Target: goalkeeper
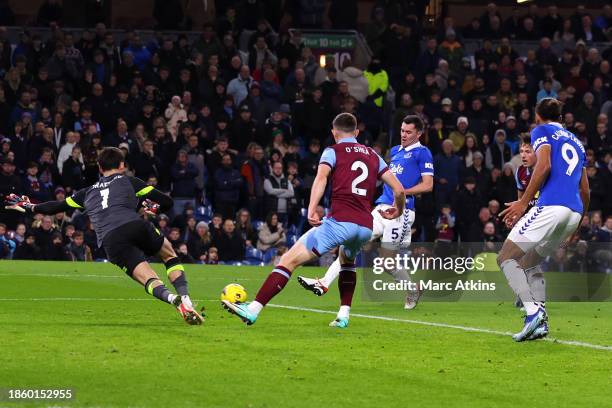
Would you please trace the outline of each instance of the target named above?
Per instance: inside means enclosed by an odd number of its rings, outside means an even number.
[[[27,196],[10,195],[6,197],[6,208],[24,212],[53,214],[75,208],[84,210],[88,215],[96,233],[99,245],[104,248],[109,261],[123,269],[130,277],[143,285],[147,293],[165,302],[175,306],[188,324],[198,325],[203,322],[202,316],[196,312],[190,299],[184,269],[169,241],[148,221],[138,215],[139,204],[141,200],[145,213],[154,216],[159,210],[164,211],[172,208],[173,200],[168,196],[137,178],[124,175],[125,165],[122,151],[113,147],[107,147],[98,155],[98,165],[101,176],[98,182],[91,186],[80,190],[62,201],[51,201],[39,204],[31,204]],[[178,295],[171,293],[148,263],[146,257],[158,254],[165,265],[167,274]]]

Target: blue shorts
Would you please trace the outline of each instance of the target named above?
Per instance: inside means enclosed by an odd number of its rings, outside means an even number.
[[[363,245],[369,241],[372,234],[372,230],[354,223],[348,222],[339,222],[332,218],[325,218],[320,226],[311,229],[299,239],[301,243],[318,256],[320,256],[338,246],[344,245],[344,253],[349,259],[354,259],[360,251]]]

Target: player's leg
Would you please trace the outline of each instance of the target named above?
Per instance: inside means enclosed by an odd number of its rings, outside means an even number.
[[[281,258],[278,264],[268,276],[259,290],[253,302],[237,304],[226,301],[222,301],[226,309],[240,318],[248,325],[255,323],[256,319],[267,303],[285,287],[290,278],[293,271],[299,266],[318,257],[302,243],[298,240]]]
[[[533,250],[528,251],[519,262],[520,266],[524,269],[531,292],[533,294],[535,301],[545,307],[546,289],[546,281],[541,265],[543,257],[534,249]]]
[[[372,233],[370,229],[350,223],[342,223],[349,234],[349,239],[340,247],[339,258],[341,266],[341,270],[339,274],[338,286],[340,294],[340,307],[335,320],[330,323],[331,327],[345,328],[348,326],[350,311],[357,281],[355,260],[363,245],[371,239]]]
[[[525,254],[524,250],[511,239],[512,233],[504,243],[497,259],[499,265],[513,291],[521,300],[525,308],[526,312],[523,329],[512,336],[515,341],[521,341],[528,340],[536,329],[540,326],[546,323],[547,317],[545,309],[541,307],[536,301],[529,285],[525,271],[519,263]],[[523,248],[525,243],[521,243]]]
[[[339,223],[331,219],[325,219],[321,225],[310,233],[303,236],[294,244],[290,250],[281,257],[279,264],[275,267],[261,287],[253,302],[246,304],[235,304],[226,301],[222,301],[227,310],[235,314],[249,325],[254,323],[264,306],[285,287],[293,271],[299,266],[310,261],[334,248],[346,240],[349,231]]]
[[[541,266],[541,262],[543,258],[535,249],[532,249],[523,256],[519,262],[520,266],[524,269],[530,289],[537,303],[545,310],[546,282]],[[548,323],[545,321],[536,328],[528,338],[528,340],[534,340],[548,336],[549,330]]]
[[[414,223],[415,215],[414,211],[407,208],[401,216],[393,220],[382,219],[384,227],[381,242],[380,257],[395,257],[399,251],[407,249],[410,245],[411,241],[412,225]],[[413,290],[407,289],[406,294],[404,307],[407,311],[413,309],[417,306],[421,292],[418,287]],[[387,271],[394,279],[398,283],[404,284],[407,287],[412,280],[409,272],[403,268],[393,269]]]
[[[339,255],[337,259],[339,262],[340,271],[339,272],[338,286],[340,297],[340,306],[335,320],[330,323],[331,327],[346,328],[348,325],[351,305],[357,281],[356,276],[356,270],[355,259],[348,256],[344,245],[339,248]]]
[[[520,298],[526,310],[526,316],[523,330],[512,337],[517,341],[529,340],[537,327],[546,325],[547,316],[545,308],[539,299],[540,295],[536,297],[529,283],[528,276],[525,271],[526,267],[532,267],[537,260],[536,256],[533,252],[542,257],[557,247],[562,240],[567,236],[568,226],[575,228],[578,221],[574,224],[574,213],[579,219],[579,214],[573,212],[567,208],[558,206],[539,206],[531,209],[513,228],[498,257],[498,262],[511,287]]]
[[[153,269],[151,267],[149,263],[143,260],[138,263],[132,270],[127,272],[133,279],[143,285],[146,292],[160,300],[173,305],[178,295],[173,294],[169,291]]]
[[[189,296],[188,287],[183,265],[180,262],[170,242],[157,230],[153,226],[150,222],[144,221],[141,225],[141,231],[139,237],[139,245],[149,257],[150,256],[157,254],[165,264],[167,276],[169,280],[176,290],[178,297],[173,303],[186,322],[190,324],[201,324],[204,319],[195,309],[193,304]]]
[[[330,265],[323,278],[309,278],[305,276],[298,275],[297,279],[299,284],[305,289],[313,293],[318,296],[321,296],[327,293],[329,287],[334,280],[338,277],[340,270],[340,264],[337,257],[336,260]],[[314,227],[307,231],[301,238],[304,241],[308,240],[310,234],[312,234],[316,231],[318,227]]]
[[[178,295],[183,298],[183,302],[192,306],[189,296],[188,283],[186,279],[184,268],[176,254],[176,253],[170,242],[164,237],[163,242],[158,254],[165,266],[167,275],[169,280],[174,287]]]
[[[341,269],[341,263],[339,255],[328,268],[325,274],[322,278],[310,278],[303,276],[298,276],[298,281],[305,289],[310,291],[319,296],[324,295],[335,280],[339,277]],[[373,227],[371,239],[372,241],[382,237],[385,230],[385,223],[390,220],[385,219],[380,215],[379,210],[384,210],[391,207],[388,205],[384,204],[380,204],[371,211],[373,219]],[[306,233],[310,233],[315,229],[313,228]]]

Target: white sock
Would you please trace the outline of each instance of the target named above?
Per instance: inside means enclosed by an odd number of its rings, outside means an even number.
[[[528,283],[531,291],[534,296],[534,300],[539,303],[544,304],[546,295],[546,281],[544,275],[540,265],[535,266],[525,270],[525,275],[526,273]]]
[[[349,318],[350,308],[351,308],[350,306],[342,305],[339,310],[337,316],[337,318]]]
[[[340,273],[341,267],[339,257],[329,266],[323,278],[320,279],[320,281],[325,287],[329,288],[332,283],[337,279]]]
[[[538,304],[535,302],[525,302],[523,303],[527,315],[531,315],[537,312],[539,308]]]
[[[193,305],[188,295],[184,295],[186,296],[181,296],[181,300],[183,304],[184,304],[190,308],[193,308]]]
[[[521,299],[528,315],[537,312],[537,307],[535,304],[535,299],[530,289],[525,272],[520,266],[516,260],[512,259],[508,259],[503,262],[500,267],[506,277],[510,286],[514,292]]]
[[[260,313],[264,306],[260,303],[257,301],[252,301],[247,307],[249,311],[257,316]]]
[[[168,302],[171,304],[173,304],[175,300],[178,296],[174,294],[170,293],[168,296]]]

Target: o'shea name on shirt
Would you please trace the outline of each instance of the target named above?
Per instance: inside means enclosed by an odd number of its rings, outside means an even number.
[[[348,146],[350,147],[345,147],[345,151],[348,153],[362,153],[367,155],[371,154],[370,153],[366,147],[362,146]]]

